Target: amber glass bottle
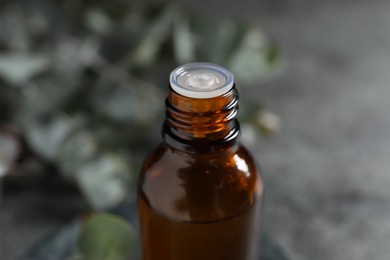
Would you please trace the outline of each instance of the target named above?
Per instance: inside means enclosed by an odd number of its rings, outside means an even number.
[[[263,187],[259,174],[248,151],[239,142],[239,125],[235,117],[238,109],[238,94],[235,88],[233,74],[218,65],[207,63],[190,63],[177,68],[170,75],[170,91],[166,100],[166,119],[162,130],[163,142],[153,151],[144,164],[138,183],[138,205],[141,228],[142,260],[255,260],[259,246],[258,235],[259,212]]]

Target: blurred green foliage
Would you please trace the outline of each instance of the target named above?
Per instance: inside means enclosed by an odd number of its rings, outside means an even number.
[[[132,225],[120,217],[109,214],[96,214],[89,217],[83,225],[79,238],[77,255],[74,256],[70,259],[103,260],[120,260],[139,259],[139,248],[136,231],[134,229]]]
[[[11,125],[18,135],[38,157],[54,165],[67,178],[76,183],[94,209],[104,209],[117,204],[134,185],[146,146],[159,141],[153,129],[160,126],[163,115],[163,102],[167,86],[167,76],[174,67],[184,62],[201,61],[220,63],[232,70],[239,82],[255,83],[276,68],[280,62],[277,50],[258,28],[251,27],[246,24],[229,20],[218,21],[196,16],[174,5],[119,0],[109,1],[76,1],[72,0],[56,1],[21,1],[5,1],[0,4],[0,123]],[[254,114],[244,117],[261,125],[260,129],[267,129],[267,123]],[[251,106],[260,109],[260,104],[256,103]],[[10,162],[2,161],[0,155],[0,165]]]

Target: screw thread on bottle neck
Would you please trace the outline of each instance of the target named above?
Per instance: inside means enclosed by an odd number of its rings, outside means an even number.
[[[233,88],[223,95],[211,98],[203,99],[192,98],[180,95],[171,89],[166,100],[166,119],[164,124],[163,133],[164,137],[167,135],[179,142],[189,144],[223,144],[229,142],[235,141],[239,135],[239,125],[236,117],[238,110],[238,94],[234,86]]]

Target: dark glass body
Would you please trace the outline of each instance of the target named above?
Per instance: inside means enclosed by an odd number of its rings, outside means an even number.
[[[259,223],[259,215],[263,186],[260,176],[248,151],[238,142],[239,128],[234,118],[237,111],[237,93],[234,89],[224,96],[202,100],[183,97],[171,91],[167,101],[167,120],[163,129],[164,142],[158,146],[145,162],[138,182],[138,203],[141,228],[141,240],[143,248],[143,260],[248,260],[256,259],[256,249],[259,245],[257,228]]]

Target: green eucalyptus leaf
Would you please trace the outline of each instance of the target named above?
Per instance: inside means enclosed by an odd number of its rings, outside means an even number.
[[[143,67],[147,67],[152,65],[156,61],[160,48],[161,50],[162,45],[167,39],[172,30],[173,18],[177,9],[172,6],[167,6],[169,7],[164,8],[161,14],[157,18],[150,26],[147,31],[144,37],[141,41],[138,46],[135,50],[132,56],[131,63]]]
[[[57,155],[59,159],[58,163],[64,175],[70,179],[74,179],[77,174],[79,173],[79,169],[83,166],[83,164],[95,157],[98,152],[97,142],[94,142],[93,137],[87,131],[82,128],[75,130],[72,134],[67,136],[60,145]]]
[[[68,135],[78,124],[78,122],[62,116],[52,118],[44,119],[37,118],[36,120],[32,120],[23,127],[25,127],[24,131],[28,142],[32,149],[47,160],[54,161],[59,150],[63,142]]]
[[[42,54],[18,53],[9,53],[0,55],[0,77],[1,77],[10,84],[15,85],[26,83],[28,81],[33,77],[49,68],[50,64],[50,60],[48,55]]]
[[[93,135],[95,139],[103,149],[110,150],[121,151],[125,150],[126,152],[130,147],[137,146],[141,138],[146,134],[148,126],[144,126],[136,124],[116,123],[109,120],[98,120],[92,124],[88,127],[88,131]]]
[[[226,21],[219,22],[217,31],[214,34],[214,44],[213,42],[214,47],[211,49],[209,54],[210,60],[216,63],[225,64],[229,59],[234,51],[238,46],[242,39],[245,33],[248,29],[248,26],[228,20],[224,20]]]
[[[118,157],[113,154],[103,153],[94,158],[84,162],[80,165],[73,176],[87,199],[94,208],[100,210],[109,208],[121,202],[127,194],[129,170],[126,164]]]
[[[85,67],[89,65],[93,60],[100,45],[100,41],[96,37],[90,36],[85,39],[79,40],[69,37],[64,37],[58,40],[55,47],[53,54],[53,70],[57,73],[53,75],[59,78],[65,78],[69,80],[72,79],[77,82],[75,85],[80,82],[82,72],[84,72]]]
[[[160,111],[160,103],[163,99],[162,95],[158,89],[152,85],[144,84],[140,81],[130,78],[125,78],[118,83],[108,79],[103,79],[98,82],[96,90],[90,97],[93,108],[100,113],[114,120],[124,122],[149,123],[156,118]],[[120,77],[116,77],[117,80]]]
[[[247,82],[252,82],[263,78],[273,70],[278,63],[279,54],[277,49],[259,29],[251,27],[247,24],[230,20],[219,21],[201,20],[196,16],[192,16],[189,24],[184,18],[175,19],[174,38],[174,47],[176,58],[179,63],[186,62],[192,60],[208,61],[224,65],[233,71],[236,77],[240,80]],[[195,53],[195,57],[187,56],[189,53]],[[192,46],[191,52],[185,48],[190,49],[188,46]]]
[[[237,49],[235,50],[230,59],[228,65],[231,70],[235,72],[235,75],[242,80],[248,82],[252,82],[258,80],[262,78],[273,69],[277,60],[276,57],[276,50],[270,43],[263,33],[259,30],[253,29],[248,30]]]
[[[213,52],[216,48],[216,34],[219,29],[219,23],[214,21],[206,21],[200,20],[196,17],[191,17],[191,21],[193,21],[191,28],[193,30],[193,34],[195,45],[196,60],[203,61],[209,61],[211,56]]]
[[[88,10],[86,14],[85,19],[86,24],[90,30],[98,34],[104,34],[108,33],[112,29],[114,25],[109,16],[105,14],[102,10],[96,8],[92,8]]]
[[[79,238],[78,245],[79,252],[88,260],[129,260],[136,259],[138,252],[138,242],[136,233],[131,225],[122,218],[108,214],[94,214],[85,223],[83,227]]]
[[[107,151],[101,151],[97,142],[92,134],[83,128],[72,133],[61,145],[57,157],[57,162],[65,176],[75,181],[78,185],[89,203],[96,209],[105,209],[113,206],[122,201],[127,193],[130,177],[130,169],[123,159],[114,153]]]
[[[194,45],[195,40],[192,34],[193,32],[191,31],[189,18],[181,14],[178,14],[174,22],[173,35],[173,43],[174,51],[176,59],[179,63],[184,63],[195,60],[195,43]]]
[[[235,24],[230,21],[225,21],[221,23],[220,22],[218,30],[215,35],[215,46],[213,51],[210,55],[211,59],[212,60],[217,63],[221,63],[227,59],[231,53],[227,53],[228,47],[232,41],[234,37],[236,29]]]
[[[49,76],[45,76],[35,81],[34,86],[31,91],[37,92],[36,96],[37,95],[44,97],[44,101],[42,98],[39,102],[45,103],[46,110],[50,112],[51,111],[55,111],[61,109],[63,105],[67,103],[75,95],[73,94],[80,90],[81,86],[77,85],[77,81],[74,79],[66,79],[58,77]]]
[[[240,22],[236,22],[231,20],[229,21],[223,21],[221,25],[221,31],[219,34],[220,49],[221,49],[220,62],[226,65],[234,52],[240,45],[245,35],[250,28],[247,24]]]

